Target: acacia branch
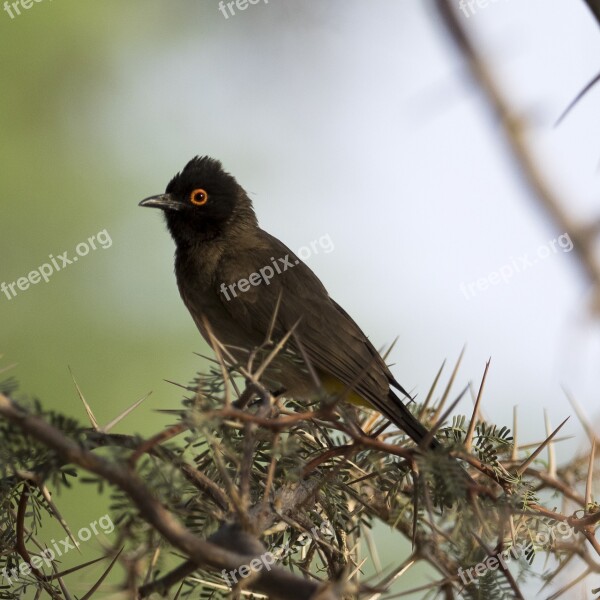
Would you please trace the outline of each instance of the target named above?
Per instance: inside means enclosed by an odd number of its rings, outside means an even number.
[[[198,538],[180,523],[172,514],[160,504],[149,490],[132,470],[111,464],[67,438],[62,432],[38,417],[29,414],[4,395],[0,393],[0,415],[20,428],[30,436],[55,451],[67,461],[101,477],[124,492],[137,507],[142,517],[149,523],[170,543],[186,555],[199,566],[204,565],[219,570],[233,571],[250,562],[255,555],[244,555],[224,549],[220,546]],[[270,598],[285,600],[308,600],[319,592],[319,584],[296,576],[283,569],[273,566],[270,571],[260,571],[249,585],[254,589],[267,594]]]
[[[553,189],[546,175],[535,159],[527,141],[527,124],[525,120],[515,115],[506,96],[477,50],[456,12],[450,0],[434,0],[435,5],[450,38],[469,66],[473,80],[485,95],[489,107],[503,130],[513,164],[533,195],[555,222],[559,229],[569,234],[580,263],[593,289],[593,301],[592,308],[596,313],[600,313],[600,261],[595,250],[595,243],[599,233],[598,225],[588,226],[580,222],[567,210],[568,202]]]

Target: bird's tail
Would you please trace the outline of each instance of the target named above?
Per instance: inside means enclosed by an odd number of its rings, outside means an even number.
[[[419,445],[431,433],[410,411],[407,407],[396,395],[391,389],[388,395],[388,401],[385,406],[386,409],[385,416],[409,436]],[[466,486],[473,485],[475,487],[476,483],[470,475],[465,471],[461,469],[464,476],[464,481]],[[436,438],[432,436],[428,446],[431,449],[441,448],[443,446]],[[404,393],[409,398],[411,398],[398,383],[396,387]]]
[[[428,436],[429,431],[410,411],[407,407],[391,389],[388,395],[388,401],[385,405],[385,416],[415,441],[418,445]],[[433,436],[428,447],[434,449],[442,446]]]

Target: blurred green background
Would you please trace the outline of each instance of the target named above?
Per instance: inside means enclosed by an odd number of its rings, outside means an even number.
[[[40,398],[46,406],[87,421],[69,372],[69,366],[101,425],[151,390],[150,399],[114,430],[149,435],[169,420],[152,409],[178,407],[182,392],[163,379],[187,383],[205,363],[193,353],[208,351],[179,298],[172,270],[173,245],[157,214],[136,207],[141,198],[163,190],[169,178],[195,153],[239,153],[251,167],[254,159],[235,137],[230,117],[236,109],[252,130],[261,118],[269,136],[268,112],[257,97],[244,98],[243,83],[228,79],[217,65],[229,50],[244,62],[244,40],[290,15],[292,11],[265,19],[263,3],[227,22],[212,2],[177,5],[158,1],[129,2],[78,0],[45,0],[18,14],[0,13],[0,65],[4,90],[0,96],[2,232],[0,236],[0,281],[13,282],[54,258],[66,251],[72,259],[76,245],[106,229],[111,242],[75,262],[12,298],[0,297],[1,368],[17,363],[6,375],[17,378],[22,393]],[[55,499],[74,532],[105,514],[108,499],[98,497],[92,485],[80,487]],[[199,45],[197,58],[214,78],[200,81],[193,69],[183,73],[181,89],[170,87],[169,76],[174,64],[167,64],[164,57],[175,50],[184,54],[191,38]],[[206,135],[176,145],[177,136],[186,137],[187,125],[177,120],[178,104],[195,105],[198,124],[209,129]],[[107,539],[102,536],[82,546],[83,558],[74,552],[64,557],[63,567],[95,557],[94,545]],[[223,113],[203,104],[203,95],[217,92],[232,96]],[[161,98],[162,105],[128,130],[128,122],[146,111],[145,99]],[[42,533],[46,542],[66,536],[54,522]],[[90,580],[71,583],[71,590],[83,594]],[[258,148],[262,140],[256,131],[257,150],[268,154],[269,148]],[[316,225],[314,239],[325,232]]]
[[[0,150],[2,166],[2,281],[13,281],[67,250],[72,257],[76,245],[106,228],[113,245],[92,251],[86,256],[10,300],[2,296],[0,315],[4,363],[19,363],[12,372],[27,393],[38,395],[48,405],[83,416],[68,370],[69,365],[101,423],[105,423],[121,409],[151,390],[155,390],[141,420],[138,413],[126,426],[147,433],[152,429],[150,408],[177,401],[178,391],[161,382],[164,377],[186,382],[200,365],[191,350],[200,350],[200,341],[184,310],[150,320],[132,320],[118,311],[119,305],[129,304],[129,314],[156,302],[156,295],[178,299],[174,278],[168,279],[172,260],[167,233],[159,242],[163,252],[155,254],[152,223],[138,214],[137,201],[147,192],[164,187],[168,173],[155,180],[151,166],[143,182],[94,137],[94,99],[116,87],[119,59],[136,40],[162,39],[166,27],[176,30],[186,18],[159,2],[146,2],[142,11],[135,3],[44,0],[11,21],[6,13],[1,13],[1,63],[3,82],[0,115],[3,143]],[[213,11],[197,12],[198,28],[208,28]],[[152,279],[162,270],[161,285],[152,285]],[[119,276],[125,285],[114,285]]]

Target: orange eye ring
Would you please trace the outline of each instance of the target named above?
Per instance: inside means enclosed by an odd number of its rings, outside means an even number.
[[[194,190],[190,195],[190,202],[195,205],[201,206],[207,203],[208,199],[208,193],[203,189],[199,188]]]

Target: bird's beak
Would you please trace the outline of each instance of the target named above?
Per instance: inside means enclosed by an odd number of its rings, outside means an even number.
[[[139,206],[157,208],[164,210],[181,210],[184,206],[170,194],[165,193],[146,198],[139,203]]]

